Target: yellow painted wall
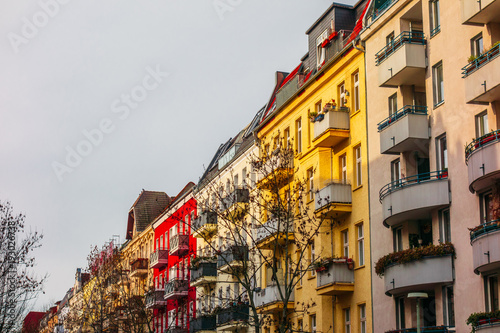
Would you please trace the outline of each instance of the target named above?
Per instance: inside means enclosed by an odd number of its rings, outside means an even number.
[[[295,307],[299,311],[302,303],[312,305],[303,316],[298,313],[293,321],[303,320],[302,328],[305,332],[311,330],[311,315],[316,315],[316,330],[322,332],[345,332],[344,310],[350,307],[351,321],[351,332],[360,332],[360,305],[366,305],[366,332],[371,332],[372,323],[371,316],[371,260],[370,256],[367,152],[364,53],[353,48],[333,62],[326,65],[316,76],[311,78],[303,93],[276,111],[273,119],[258,131],[258,137],[263,141],[264,145],[269,144],[271,148],[278,132],[282,139],[285,132],[289,128],[295,152],[297,148],[296,127],[297,120],[301,118],[302,128],[302,152],[295,155],[294,165],[300,179],[305,179],[310,168],[314,168],[314,189],[321,189],[326,181],[339,179],[341,170],[339,159],[345,153],[347,160],[347,179],[352,185],[352,212],[343,216],[330,233],[330,223],[324,223],[315,242],[315,252],[317,256],[328,257],[333,255],[339,257],[343,256],[342,232],[347,230],[349,237],[349,256],[355,260],[355,284],[354,291],[340,296],[319,296],[316,290],[317,284],[316,277],[309,271],[303,279],[302,286],[298,286],[295,292]],[[315,105],[321,101],[322,105],[334,98],[338,109],[340,100],[338,87],[343,83],[349,93],[347,106],[351,108],[349,137],[332,148],[314,148],[314,125],[309,118],[309,112],[315,110]],[[361,146],[362,164],[362,184],[356,187],[354,148]],[[360,266],[358,259],[358,238],[356,225],[363,224],[364,238],[364,265]],[[354,86],[353,75],[359,72],[359,110],[352,110],[354,103]],[[309,204],[314,206],[314,199]]]

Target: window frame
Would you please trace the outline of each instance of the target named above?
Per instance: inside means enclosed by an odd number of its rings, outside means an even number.
[[[362,222],[357,225],[356,226],[357,231],[358,255],[358,267],[360,266],[364,266],[365,264],[365,256],[364,235],[364,223]]]
[[[444,62],[440,61],[439,62],[435,64],[432,68],[433,95],[434,107],[436,107],[444,103],[444,72],[443,63]]]
[[[360,304],[358,307],[359,311],[360,327],[360,333],[365,333],[367,332],[366,328],[367,328],[366,307],[366,304]]]
[[[341,238],[343,248],[342,253],[343,253],[343,257],[348,258],[350,253],[349,248],[349,231],[350,230],[346,229],[342,231],[341,234],[342,240]]]
[[[362,160],[361,145],[357,145],[354,149],[355,165],[355,173],[356,187],[360,187],[363,183],[362,178]]]
[[[301,119],[303,118],[299,118],[295,121],[296,129],[296,150],[298,154],[302,153],[302,123]]]
[[[475,115],[475,122],[476,138],[479,138],[489,133],[488,126],[488,115],[487,110],[485,110]]]
[[[443,133],[443,134],[437,137],[436,138],[436,148],[437,160],[436,158],[437,164],[437,170],[441,171],[449,169],[448,168],[448,159],[447,146],[447,142],[446,133]]]
[[[350,308],[344,308],[344,332],[347,333],[351,333],[351,313]]]
[[[439,0],[430,0],[429,3],[429,8],[430,18],[429,22],[430,24],[431,38],[440,32],[440,13]]]
[[[353,97],[352,95],[353,101],[353,106],[354,112],[360,110],[360,98],[359,79],[359,71],[356,71],[353,75]]]
[[[395,93],[388,97],[388,108],[389,116],[391,116],[396,113],[398,109],[397,96],[399,94]]]
[[[479,33],[472,38],[470,40],[470,44],[471,56],[478,57],[483,53],[484,47],[484,40],[482,32]]]

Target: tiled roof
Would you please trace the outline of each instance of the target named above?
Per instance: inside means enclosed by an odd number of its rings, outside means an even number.
[[[162,213],[172,200],[166,193],[162,192],[150,191],[143,190],[130,209],[127,227],[127,233],[126,238],[131,240],[134,230],[138,233],[144,230],[156,217]]]

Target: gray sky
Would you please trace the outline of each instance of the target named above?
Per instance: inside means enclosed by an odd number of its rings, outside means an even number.
[[[83,266],[91,245],[101,245],[114,234],[124,238],[128,210],[142,189],[163,191],[172,196],[176,195],[188,181],[196,182],[219,145],[240,130],[267,101],[273,88],[275,70],[292,71],[307,51],[306,31],[333,1],[323,0],[304,1],[220,0],[197,1],[65,0],[13,1],[0,0],[0,103],[0,201],[10,200],[16,211],[27,214],[27,225],[44,233],[43,247],[36,251],[38,274],[50,273],[49,279],[37,304],[61,299],[73,283],[75,268]]]

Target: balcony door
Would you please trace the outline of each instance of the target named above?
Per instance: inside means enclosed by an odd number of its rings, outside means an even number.
[[[436,326],[437,324],[436,316],[435,299],[435,295],[429,293],[428,298],[426,299],[421,299],[423,321],[423,326],[425,327],[429,327]]]

